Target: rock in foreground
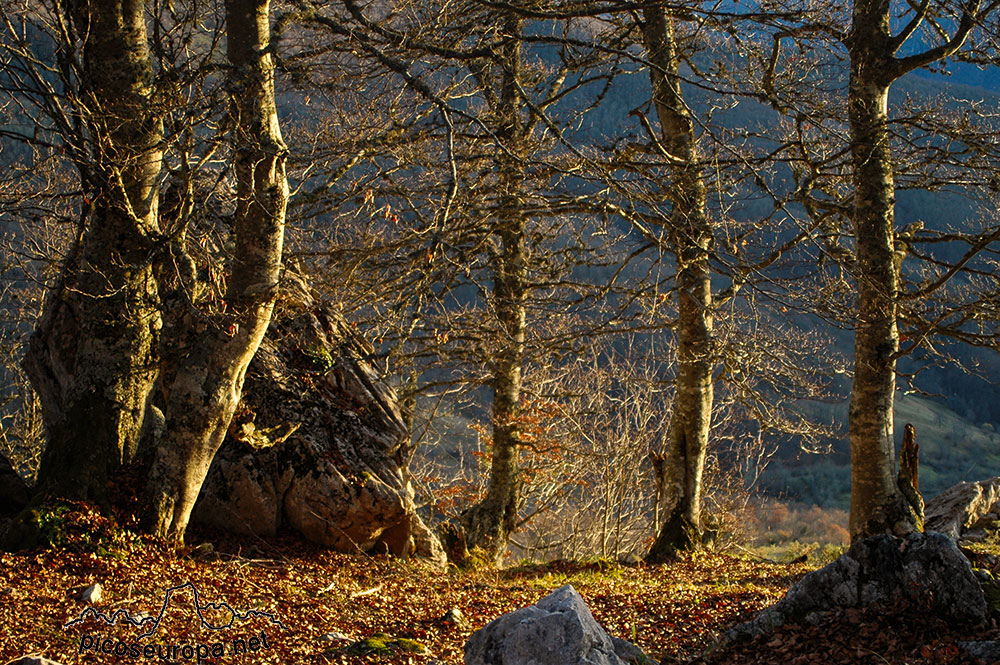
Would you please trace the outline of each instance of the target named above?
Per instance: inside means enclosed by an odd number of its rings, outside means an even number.
[[[465,646],[465,665],[622,665],[650,661],[634,644],[609,636],[596,621],[583,599],[572,586],[566,585],[551,593],[536,604],[499,617],[472,635]]]
[[[854,543],[848,552],[831,564],[806,576],[790,590],[781,601],[757,614],[753,619],[730,630],[723,637],[723,644],[750,638],[766,633],[789,621],[808,622],[819,614],[831,610],[861,607],[876,603],[892,604],[901,601],[929,609],[942,618],[955,623],[977,625],[986,621],[987,608],[982,589],[975,577],[969,563],[951,539],[939,533],[914,533],[903,539],[885,535],[862,539]]]

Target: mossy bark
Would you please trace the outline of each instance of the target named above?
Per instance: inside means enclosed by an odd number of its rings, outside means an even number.
[[[150,510],[147,520],[151,531],[178,546],[182,543],[190,515],[212,461],[225,436],[241,395],[246,369],[264,336],[271,318],[278,289],[288,191],[285,169],[287,151],[279,128],[274,91],[274,61],[270,51],[269,4],[267,0],[227,0],[226,5],[228,56],[233,69],[230,120],[232,124],[237,202],[234,225],[235,245],[233,264],[225,299],[228,308],[205,325],[176,336],[182,346],[170,350],[174,366],[164,380],[166,426],[150,471]]]
[[[134,454],[157,370],[157,349],[160,321],[153,267],[157,232],[158,182],[162,157],[162,127],[152,89],[152,69],[142,0],[73,0],[65,5],[64,21],[80,39],[73,45],[81,52],[80,86],[73,94],[81,122],[77,144],[69,151],[81,175],[83,197],[78,239],[63,267],[60,283],[48,294],[40,324],[30,340],[24,365],[43,406],[47,443],[40,465],[36,494],[105,501],[107,481],[114,470]]]

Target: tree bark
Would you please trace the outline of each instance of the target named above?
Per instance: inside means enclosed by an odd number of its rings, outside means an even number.
[[[665,157],[670,160],[673,195],[669,237],[676,264],[678,319],[676,329],[678,344],[678,369],[673,407],[668,428],[666,449],[658,468],[658,493],[663,522],[646,560],[659,563],[678,551],[698,546],[701,535],[701,500],[702,478],[710,429],[713,400],[712,290],[709,260],[712,244],[712,228],[706,213],[706,189],[699,165],[693,121],[683,98],[678,75],[679,59],[672,20],[661,7],[644,8],[643,36],[649,59],[654,106],[658,116]]]
[[[855,335],[855,365],[849,412],[852,482],[850,525],[852,539],[883,533],[903,536],[917,529],[914,516],[896,483],[893,426],[896,354],[899,346],[896,304],[899,274],[894,258],[894,183],[888,123],[888,93],[892,80],[892,54],[888,3],[881,0],[859,0],[854,7],[853,30],[849,45],[851,64],[849,87],[849,114],[854,194],[852,218],[856,241],[858,290]]]
[[[270,51],[269,0],[226,0],[227,52],[233,69],[230,117],[233,133],[237,203],[234,226],[235,246],[231,275],[227,287],[225,312],[177,337],[182,346],[170,351],[177,363],[173,375],[164,377],[166,427],[150,472],[151,503],[150,524],[152,532],[177,545],[182,544],[190,514],[211,463],[224,438],[241,395],[246,370],[268,327],[276,298],[280,272],[288,189],[285,172],[286,148],[279,128],[274,91],[274,61]]]
[[[59,285],[48,294],[40,324],[30,339],[24,365],[42,404],[48,442],[40,464],[36,494],[105,501],[105,487],[111,473],[135,452],[151,389],[156,377],[156,348],[160,324],[152,257],[157,232],[158,182],[162,157],[162,124],[153,98],[152,71],[142,0],[69,0],[63,7],[66,21],[81,38],[82,68],[76,99],[87,156],[77,156],[84,194],[79,237],[63,268]]]
[[[462,515],[460,521],[468,548],[475,549],[496,560],[501,559],[517,522],[517,514],[521,503],[518,429],[518,409],[521,393],[526,321],[525,299],[527,291],[525,240],[525,224],[520,203],[525,169],[518,155],[518,147],[523,129],[520,115],[521,19],[512,14],[505,17],[503,27],[508,38],[500,50],[502,72],[497,105],[497,166],[499,190],[496,234],[500,242],[500,253],[493,258],[494,304],[498,330],[498,346],[491,368],[494,393],[492,407],[492,458],[486,496]]]

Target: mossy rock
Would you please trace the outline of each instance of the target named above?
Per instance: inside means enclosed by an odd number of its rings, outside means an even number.
[[[429,650],[421,643],[410,638],[393,637],[384,633],[377,633],[369,637],[357,641],[341,650],[353,655],[364,655],[391,656],[399,652],[417,654],[426,654]]]
[[[327,348],[321,344],[316,343],[300,348],[301,353],[307,358],[311,365],[313,370],[323,374],[328,373],[335,366],[335,361]]]

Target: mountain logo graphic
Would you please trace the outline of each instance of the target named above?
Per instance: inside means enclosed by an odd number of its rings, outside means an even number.
[[[251,609],[241,613],[225,602],[214,603],[202,601],[197,587],[191,581],[168,588],[165,592],[158,615],[154,617],[143,614],[134,615],[124,609],[119,609],[106,613],[91,607],[85,608],[77,618],[65,624],[64,629],[79,625],[90,619],[103,622],[109,626],[127,624],[143,630],[135,639],[140,640],[155,634],[163,619],[175,593],[187,590],[191,592],[193,598],[195,611],[202,627],[214,631],[221,631],[233,628],[236,622],[258,617],[267,619],[271,625],[277,626],[283,630],[288,628],[271,612]],[[204,612],[214,612],[220,610],[228,614],[229,619],[226,623],[214,624],[205,617]]]

